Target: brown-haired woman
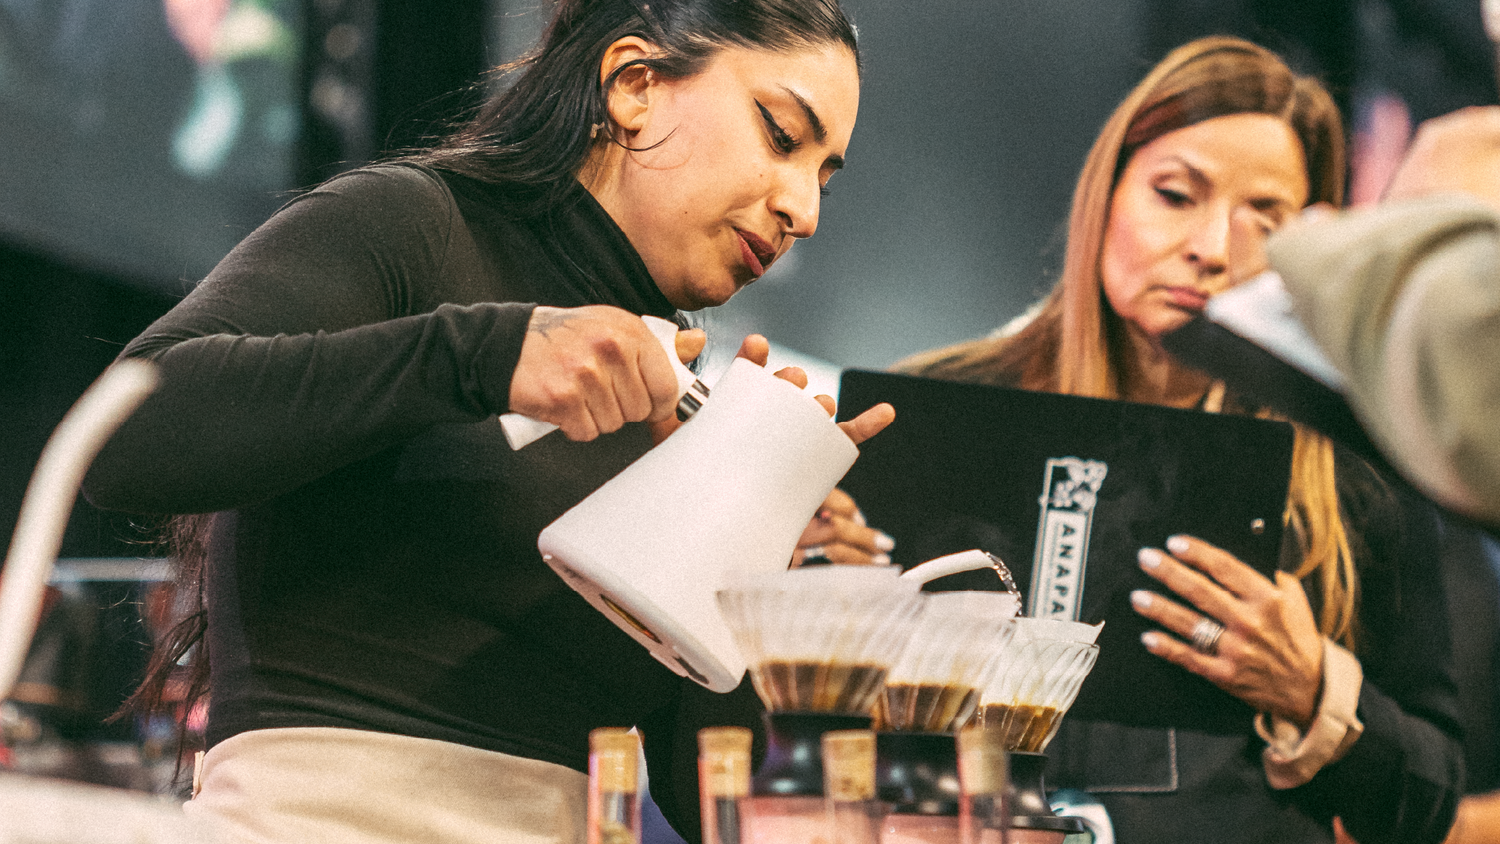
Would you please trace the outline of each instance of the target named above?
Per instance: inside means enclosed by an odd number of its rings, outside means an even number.
[[[1139,562],[1165,589],[1132,595],[1133,606],[1162,627],[1142,637],[1148,651],[1207,678],[1261,713],[1238,734],[1216,735],[1179,727],[1148,728],[1074,719],[1050,746],[1049,786],[1077,786],[1098,794],[1111,814],[1119,841],[1332,841],[1335,817],[1361,843],[1440,841],[1450,825],[1462,778],[1443,606],[1430,558],[1431,513],[1401,500],[1369,468],[1315,432],[1297,429],[1281,572],[1270,581],[1225,552],[1189,536],[1172,537],[1166,550],[1142,549]],[[1317,81],[1293,74],[1275,54],[1240,39],[1208,38],[1180,47],[1158,64],[1113,113],[1089,154],[1075,191],[1063,275],[1051,293],[1009,331],[908,359],[899,370],[934,377],[1212,411],[1258,412],[1205,375],[1175,363],[1158,340],[1202,309],[1207,299],[1265,268],[1264,238],[1312,202],[1341,203],[1344,177],[1343,133],[1335,104]]]

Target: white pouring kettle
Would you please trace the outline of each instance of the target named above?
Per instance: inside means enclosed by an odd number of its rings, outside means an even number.
[[[544,529],[537,543],[544,560],[574,589],[671,669],[719,693],[739,685],[747,666],[719,611],[715,596],[730,571],[752,573],[786,570],[798,538],[829,493],[857,459],[858,450],[813,396],[747,360],[736,359],[713,387],[710,398],[679,430]]]

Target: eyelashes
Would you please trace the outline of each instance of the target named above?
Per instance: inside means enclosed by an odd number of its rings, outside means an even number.
[[[1155,190],[1165,203],[1172,207],[1177,208],[1185,207],[1190,201],[1189,196],[1183,192],[1168,188],[1160,187],[1156,187]]]
[[[782,128],[765,106],[756,100],[756,105],[761,114],[771,138],[773,146],[782,154],[786,155],[796,151],[802,143],[794,138]]]
[[[755,104],[761,115],[770,137],[773,148],[781,155],[790,155],[801,147],[802,143],[782,128],[771,113],[759,100],[755,100]],[[820,196],[825,197],[830,196],[831,192],[826,183],[819,186]]]

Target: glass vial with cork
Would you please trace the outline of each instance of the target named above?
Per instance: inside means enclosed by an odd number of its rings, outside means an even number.
[[[639,844],[641,837],[640,741],[637,734],[622,728],[597,728],[590,733],[589,783],[587,827],[587,844]]]
[[[752,731],[741,727],[713,727],[699,730],[699,779],[703,844],[742,844],[743,812],[750,792]]]
[[[971,725],[962,729],[956,735],[960,786],[959,821],[962,844],[1010,844],[1011,834],[1008,790],[1009,772],[1009,758],[1005,748],[1007,735],[1006,729],[996,726]]]
[[[829,841],[833,844],[879,844],[884,807],[876,798],[876,749],[875,732],[868,730],[837,730],[823,734],[821,741],[825,793],[829,823]]]

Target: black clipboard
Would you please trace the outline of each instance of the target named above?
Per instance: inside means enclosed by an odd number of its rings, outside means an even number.
[[[854,498],[870,523],[896,538],[893,561],[906,568],[947,553],[979,547],[1006,560],[1026,600],[1026,614],[1105,622],[1098,660],[1070,713],[1075,717],[1146,726],[1179,726],[1218,732],[1243,732],[1252,710],[1199,677],[1147,653],[1139,635],[1154,626],[1130,608],[1129,593],[1138,588],[1161,590],[1136,563],[1140,547],[1160,547],[1172,533],[1192,534],[1224,548],[1269,577],[1279,561],[1293,441],[1292,426],[1282,422],[850,369],[842,375],[838,418],[847,420],[882,400],[897,408],[893,425],[861,446],[861,455],[841,484]],[[970,572],[933,581],[936,589],[998,589],[994,572]]]

